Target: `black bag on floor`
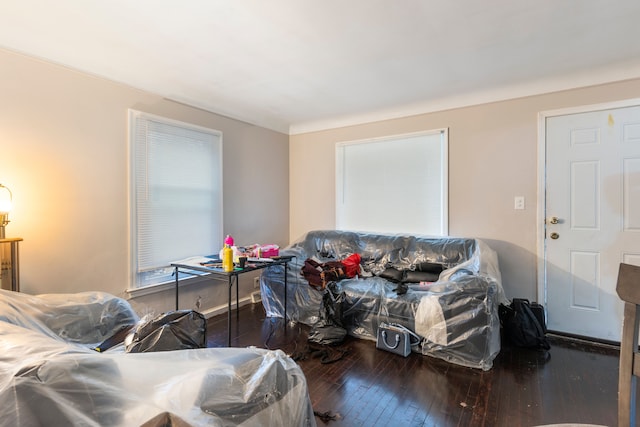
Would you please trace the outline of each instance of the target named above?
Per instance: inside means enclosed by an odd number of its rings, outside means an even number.
[[[508,306],[501,304],[499,310],[501,324],[506,338],[514,345],[520,347],[535,348],[549,350],[550,345],[546,337],[546,323],[544,319],[544,311],[542,305],[535,303],[531,304],[528,300],[524,299],[514,298],[511,304]]]
[[[324,291],[322,302],[320,308],[318,321],[313,326],[308,337],[309,342],[325,345],[336,345],[341,343],[347,335],[347,331],[344,326],[342,316],[343,302],[345,297],[343,293],[335,289],[335,284],[331,283]]]
[[[132,353],[202,348],[206,347],[206,319],[201,313],[191,310],[181,310],[161,314],[155,318],[140,322],[133,334],[133,338],[130,343],[126,342],[126,351]]]

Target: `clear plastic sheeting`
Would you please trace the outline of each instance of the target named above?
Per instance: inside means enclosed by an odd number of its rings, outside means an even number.
[[[30,295],[3,291],[0,295],[0,322],[10,323],[39,333],[50,338],[90,348],[94,348],[118,331],[125,327],[135,325],[140,319],[127,301],[105,293],[95,292],[88,292],[72,294],[47,294],[36,297]]]
[[[180,310],[166,313],[156,317],[146,316],[139,322],[135,329],[127,338],[125,342],[126,351],[133,353],[143,352],[166,351],[183,349],[206,348],[206,319],[201,313],[191,310]]]
[[[304,375],[298,365],[282,352],[251,348],[213,348],[128,354],[121,344],[101,353],[91,349],[123,328],[139,321],[138,317],[126,301],[104,293],[91,293],[33,296],[0,290],[0,426],[114,426],[163,425],[161,420],[179,420],[183,425],[202,426],[262,426],[267,425],[316,426]]]
[[[498,304],[507,302],[501,283],[497,254],[481,240],[468,238],[438,238],[397,235],[382,235],[332,230],[310,232],[301,239],[281,251],[282,255],[295,255],[288,268],[287,318],[312,326],[318,321],[324,292],[313,289],[299,273],[306,258],[314,257],[322,262],[341,260],[354,253],[361,255],[362,274],[359,278],[339,280],[336,289],[342,293],[342,322],[350,335],[375,341],[378,327],[381,322],[402,324],[422,337],[420,345],[414,348],[423,354],[443,359],[456,364],[486,370],[490,369],[500,349],[500,326],[498,314]],[[283,266],[273,266],[263,272],[260,280],[263,304],[268,317],[284,317],[284,291]],[[441,264],[443,269],[436,281],[425,283],[405,283],[408,292],[402,294],[397,293],[398,284],[378,276],[390,267],[403,271],[415,272],[424,263]]]

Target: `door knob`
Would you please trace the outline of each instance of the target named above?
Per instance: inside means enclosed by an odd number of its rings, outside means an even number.
[[[553,232],[550,234],[550,238],[555,240],[559,238],[559,234],[555,232]]]
[[[551,217],[549,221],[551,225],[552,224],[558,224],[559,222],[559,218],[554,216],[552,217]]]

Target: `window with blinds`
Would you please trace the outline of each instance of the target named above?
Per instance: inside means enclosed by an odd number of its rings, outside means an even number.
[[[139,111],[131,110],[129,116],[131,160],[131,219],[133,288],[141,287],[170,281],[172,272],[169,266],[170,262],[194,256],[216,253],[222,244],[222,134],[217,131],[144,113]]]
[[[448,129],[440,129],[421,133],[360,141],[344,142],[336,144],[336,225],[338,229],[386,233],[402,233],[441,236],[448,234]]]

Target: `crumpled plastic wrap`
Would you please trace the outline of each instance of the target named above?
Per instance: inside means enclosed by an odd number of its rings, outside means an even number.
[[[211,348],[143,353],[126,353],[122,344],[100,353],[92,349],[123,327],[135,324],[139,319],[127,301],[104,293],[90,292],[77,294],[32,296],[1,290],[0,296],[0,426],[122,426],[161,425],[163,419],[179,420],[191,426],[252,426],[275,425],[316,426],[304,375],[298,365],[282,352],[251,348]]]
[[[206,348],[206,319],[201,313],[191,310],[179,310],[166,313],[154,317],[150,315],[144,316],[129,336],[125,339],[125,347],[127,352],[137,353],[142,352],[166,351],[183,349]]]
[[[417,349],[423,354],[443,359],[456,364],[486,370],[490,369],[500,349],[500,329],[498,305],[507,302],[502,286],[497,254],[480,239],[394,235],[381,235],[336,230],[308,232],[304,237],[281,251],[282,255],[295,255],[288,267],[287,315],[289,319],[313,326],[318,320],[323,293],[311,287],[299,273],[306,258],[314,257],[323,262],[343,259],[354,253],[361,254],[364,277],[340,280],[337,287],[344,295],[343,310],[343,324],[352,336],[375,341],[380,322],[401,324],[420,335],[423,339]],[[414,270],[418,264],[427,262],[441,264],[444,268],[437,281],[428,285],[408,284],[408,291],[400,296],[396,291],[397,284],[377,276],[390,266],[400,270]],[[260,281],[263,304],[268,317],[284,317],[284,266],[274,266],[263,271]]]

